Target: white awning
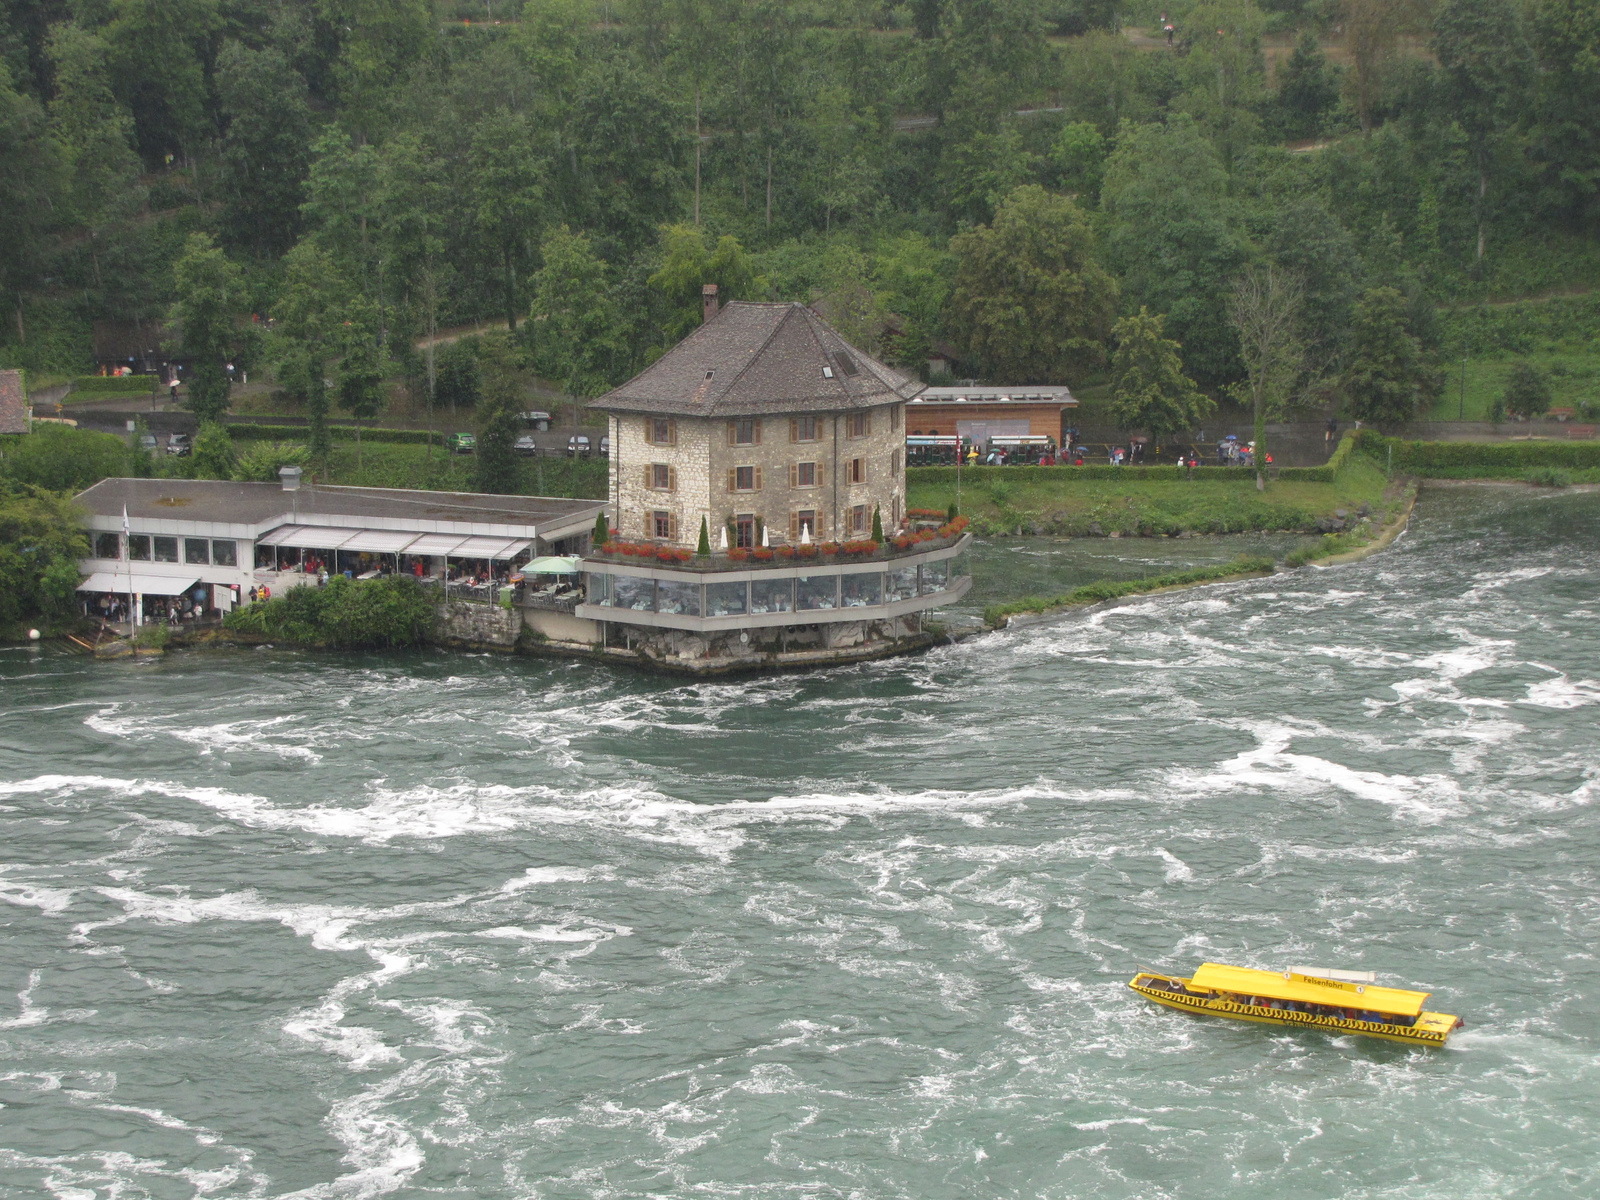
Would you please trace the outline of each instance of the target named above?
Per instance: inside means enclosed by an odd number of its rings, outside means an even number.
[[[339,548],[343,550],[393,554],[406,551],[410,544],[418,540],[418,536],[414,531],[360,530]]]
[[[174,596],[181,595],[197,585],[198,581],[195,577],[154,575],[135,572],[131,576],[125,572],[96,572],[79,585],[77,590],[81,592],[106,592],[124,594],[131,593],[164,596]]]
[[[510,540],[493,537],[469,537],[448,554],[452,556],[492,559],[509,559],[531,546],[531,540]]]
[[[414,555],[448,555],[454,553],[457,546],[467,539],[457,535],[441,534],[424,534],[411,543],[407,548],[407,552]]]
[[[350,539],[365,531],[347,528],[289,525],[273,530],[256,541],[258,545],[285,545],[300,548],[331,550],[342,548]]]

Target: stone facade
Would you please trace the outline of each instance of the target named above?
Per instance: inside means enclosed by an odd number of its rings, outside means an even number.
[[[613,414],[610,419],[612,490],[618,532],[628,540],[652,540],[694,547],[704,517],[714,547],[721,529],[734,522],[735,537],[750,534],[759,519],[774,544],[799,539],[801,521],[810,514],[813,541],[846,540],[870,536],[874,508],[880,511],[885,532],[897,528],[905,512],[904,404],[898,401],[844,412],[788,413],[739,418]]]

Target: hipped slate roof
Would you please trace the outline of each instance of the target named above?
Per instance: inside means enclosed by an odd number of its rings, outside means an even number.
[[[597,409],[707,417],[729,417],[775,413],[856,410],[908,399],[923,387],[851,346],[808,307],[797,303],[731,302],[638,376],[589,404]]]
[[[0,434],[26,433],[28,429],[27,399],[21,370],[0,370]]]

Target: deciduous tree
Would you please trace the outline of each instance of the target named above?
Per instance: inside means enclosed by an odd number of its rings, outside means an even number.
[[[1265,428],[1267,419],[1283,410],[1301,373],[1306,355],[1300,329],[1304,296],[1303,281],[1294,273],[1266,264],[1248,268],[1235,283],[1228,316],[1238,335],[1241,357],[1246,370],[1246,381],[1237,392],[1250,403],[1254,418],[1254,457],[1258,490],[1265,490],[1267,446]]]
[[[250,328],[239,324],[237,317],[247,311],[248,297],[242,272],[205,232],[190,234],[174,267],[174,287],[178,297],[168,315],[180,356],[189,360],[187,406],[203,421],[219,421],[229,406],[231,387],[229,364],[242,371],[249,364],[253,338]]]
[[[1119,320],[1112,331],[1117,344],[1112,363],[1112,400],[1109,411],[1119,428],[1127,430],[1146,429],[1157,444],[1172,433],[1194,427],[1215,409],[1215,402],[1203,394],[1184,372],[1180,344],[1165,336],[1164,319],[1142,307],[1137,313]]]
[[[1104,361],[1105,343],[1117,307],[1118,283],[1097,261],[1095,239],[1086,216],[1072,201],[1031,184],[1012,193],[997,210],[994,223],[957,236],[950,245],[958,263],[948,302],[951,330],[990,376],[1008,383],[1060,382]]]
[[[1526,420],[1537,418],[1549,410],[1552,400],[1552,393],[1548,376],[1526,360],[1519,360],[1513,364],[1503,395],[1504,408],[1508,413]]]
[[[623,350],[617,337],[621,322],[612,300],[606,264],[594,253],[588,238],[563,225],[547,234],[541,245],[542,267],[533,275],[529,330],[537,370],[576,396],[597,396],[609,386]]]

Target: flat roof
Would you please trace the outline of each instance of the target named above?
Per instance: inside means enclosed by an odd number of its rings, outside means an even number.
[[[92,516],[121,518],[125,507],[130,519],[257,525],[280,522],[290,517],[300,525],[333,524],[378,520],[427,529],[443,524],[531,526],[538,530],[592,520],[606,501],[596,500],[319,485],[305,485],[292,494],[278,484],[194,480],[115,478],[101,481],[76,497]]]
[[[1189,987],[1198,990],[1219,990],[1310,1003],[1414,1016],[1419,1014],[1430,993],[1298,975],[1292,972],[1278,973],[1214,963],[1204,963],[1193,975]]]

